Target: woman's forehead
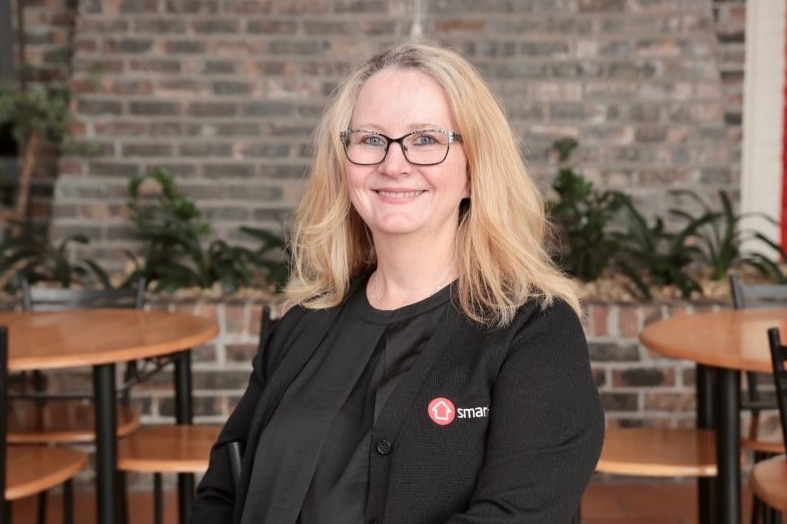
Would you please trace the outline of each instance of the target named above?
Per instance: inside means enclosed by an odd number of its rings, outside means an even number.
[[[451,126],[454,122],[448,98],[442,86],[430,76],[416,69],[389,68],[378,72],[371,76],[359,90],[351,119],[353,126],[398,124],[410,126],[428,125]]]

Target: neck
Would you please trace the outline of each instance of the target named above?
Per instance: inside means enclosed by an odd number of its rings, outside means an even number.
[[[399,270],[391,267],[390,263],[380,263],[369,279],[366,292],[370,304],[377,309],[388,310],[397,309],[423,300],[433,295],[456,279],[458,274],[455,261],[433,264],[425,261],[415,261],[406,268]]]
[[[367,288],[367,296],[371,305],[377,309],[392,310],[418,302],[432,295],[457,278],[458,268],[455,249],[456,231],[449,234],[415,235],[375,235],[374,240],[377,259],[377,268],[370,278]]]

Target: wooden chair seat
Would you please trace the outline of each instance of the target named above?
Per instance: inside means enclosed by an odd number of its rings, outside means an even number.
[[[25,446],[8,446],[7,453],[5,498],[10,501],[19,499],[48,490],[62,484],[71,479],[87,467],[89,460],[89,454],[68,447],[54,446]]]
[[[168,424],[144,426],[118,442],[118,469],[121,473],[121,483],[125,484],[125,472],[148,473],[153,474],[153,497],[154,507],[152,523],[157,524],[163,523],[163,474],[174,473],[192,483],[192,487],[185,492],[185,497],[179,500],[180,522],[188,522],[193,491],[193,475],[204,473],[208,467],[211,448],[218,439],[222,426],[202,424]],[[271,319],[271,307],[267,304],[262,307],[260,319],[260,343],[273,323]],[[128,521],[128,508],[124,508],[124,512]]]
[[[717,472],[715,453],[715,433],[710,430],[690,428],[609,428],[605,435],[603,447],[596,471],[606,473],[623,475],[657,477],[706,477],[715,476]]]
[[[757,462],[752,468],[750,475],[750,484],[755,495],[769,506],[781,512],[787,512],[787,458],[784,454]]]
[[[36,446],[27,445],[15,446],[9,445],[7,439],[7,423],[8,402],[7,393],[9,381],[8,364],[8,339],[9,335],[7,326],[0,326],[0,416],[0,483],[0,522],[10,522],[12,501],[37,494],[42,508],[47,490],[57,486],[63,485],[63,514],[65,523],[73,523],[73,478],[88,466],[89,454],[67,447],[60,447],[44,445]]]
[[[95,441],[95,430],[94,407],[90,400],[53,399],[47,400],[42,404],[33,399],[13,399],[8,401],[10,407],[7,418],[8,429],[7,442],[15,444],[40,444],[56,442],[61,443],[89,443]],[[140,423],[139,413],[136,409],[119,402],[117,408],[117,435],[124,438],[139,427]]]
[[[743,437],[741,441],[742,448],[753,451],[773,455],[781,454],[785,453],[785,446],[781,435],[776,434],[774,435],[761,436],[757,439],[754,439]]]
[[[168,425],[142,427],[118,443],[118,467],[121,471],[155,473],[203,473],[207,468],[211,448],[217,439],[222,426],[216,425]]]

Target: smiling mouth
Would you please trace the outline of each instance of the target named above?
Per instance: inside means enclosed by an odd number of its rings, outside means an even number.
[[[378,190],[377,192],[379,196],[386,198],[399,198],[403,199],[416,197],[425,192],[426,191],[421,190],[407,191],[390,191]]]

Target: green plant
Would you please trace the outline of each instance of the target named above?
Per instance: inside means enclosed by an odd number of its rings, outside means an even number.
[[[283,238],[265,229],[242,226],[240,231],[256,239],[260,246],[251,252],[252,256],[251,263],[264,274],[266,281],[274,286],[276,290],[281,290],[290,277],[290,252]]]
[[[721,210],[714,210],[694,192],[686,190],[673,191],[673,195],[686,197],[699,205],[703,212],[697,218],[685,211],[678,209],[672,210],[673,214],[688,221],[702,221],[702,227],[698,228],[694,236],[699,247],[698,260],[710,270],[710,278],[717,281],[725,279],[732,268],[744,266],[753,267],[761,276],[778,280],[784,279],[779,266],[774,260],[784,260],[785,254],[780,246],[758,231],[743,226],[744,219],[756,217],[777,226],[777,221],[763,213],[751,213],[741,214],[736,212],[728,195],[723,190],[719,192]],[[745,245],[757,241],[771,249],[774,254],[770,257],[758,251],[745,251]]]
[[[4,239],[0,243],[0,288],[12,293],[17,289],[19,280],[24,277],[32,284],[39,282],[53,282],[63,287],[71,287],[75,283],[86,287],[111,287],[110,280],[105,270],[90,258],[82,258],[72,261],[69,251],[72,244],[86,245],[90,242],[86,236],[78,234],[68,236],[57,243],[53,243],[49,240],[45,226],[28,221],[11,220]]]
[[[26,87],[8,82],[0,82],[0,126],[9,126],[19,149],[21,160],[21,171],[18,184],[18,188],[12,216],[19,220],[25,216],[27,208],[33,174],[36,170],[39,147],[44,138],[60,143],[67,134],[71,119],[69,108],[69,96],[66,88],[59,86],[46,87],[38,86]]]
[[[757,231],[742,227],[741,221],[748,216],[757,216],[775,224],[774,220],[761,213],[740,214],[735,212],[730,198],[724,191],[720,191],[721,210],[714,210],[694,192],[686,190],[670,191],[673,197],[684,197],[699,205],[701,212],[693,213],[681,208],[671,208],[668,214],[680,224],[674,231],[668,231],[664,220],[658,216],[651,226],[632,204],[628,203],[624,215],[625,232],[620,252],[616,257],[616,264],[631,281],[641,296],[647,299],[652,298],[650,290],[655,286],[674,286],[682,298],[690,298],[693,294],[701,292],[700,277],[718,281],[725,279],[731,270],[745,266],[751,267],[768,280],[782,280],[783,276],[776,261],[785,255],[779,246]],[[776,257],[769,257],[759,252],[747,252],[743,250],[744,243],[757,239],[773,250]]]
[[[628,202],[624,205],[623,222],[625,227],[619,253],[616,254],[615,264],[631,281],[643,299],[652,299],[651,287],[656,286],[675,286],[682,297],[689,298],[693,293],[701,291],[701,286],[691,270],[693,264],[701,254],[701,250],[696,246],[690,244],[690,240],[701,226],[710,221],[712,217],[703,217],[699,219],[690,219],[683,228],[675,232],[668,231],[663,219],[658,216],[650,226],[647,220],[636,208],[633,203]]]
[[[703,291],[700,281],[704,279],[722,280],[733,270],[750,267],[767,280],[787,281],[778,262],[785,259],[785,253],[778,245],[756,230],[744,227],[744,218],[757,217],[772,224],[777,221],[761,213],[737,214],[727,193],[720,192],[721,209],[713,209],[693,192],[684,190],[670,192],[675,198],[687,198],[700,207],[699,214],[677,208],[669,209],[669,221],[657,216],[650,221],[639,212],[629,195],[616,191],[601,191],[568,163],[578,144],[574,138],[564,138],[552,144],[561,164],[552,188],[557,198],[546,202],[547,213],[555,227],[555,236],[551,239],[554,261],[568,274],[587,283],[598,280],[606,273],[620,272],[630,281],[636,294],[645,299],[653,299],[653,289],[673,287],[681,298],[689,298]],[[746,249],[748,244],[755,241],[771,253]]]
[[[559,170],[552,186],[558,198],[547,202],[547,213],[557,230],[553,259],[566,273],[583,281],[592,281],[598,279],[610,266],[614,257],[620,248],[619,235],[611,230],[611,226],[619,216],[621,209],[630,199],[619,191],[600,191],[594,188],[592,183],[567,164],[578,144],[573,138],[566,138],[555,142],[552,147],[558,154],[559,160],[563,165]]]
[[[273,249],[284,244],[272,234],[249,228],[244,231],[263,241],[262,246],[256,250],[236,245],[231,245],[222,239],[210,239],[212,232],[210,226],[203,218],[195,202],[182,194],[178,189],[171,174],[165,168],[157,168],[145,175],[135,177],[130,181],[128,207],[136,236],[143,244],[141,258],[132,252],[127,253],[136,266],[128,280],[144,276],[151,284],[153,290],[170,292],[189,287],[210,288],[218,282],[223,292],[230,294],[255,283],[255,269],[266,268],[270,271],[276,269],[276,262],[271,256]],[[152,200],[144,197],[141,192],[145,182],[152,182],[157,186],[155,195]],[[279,274],[273,275],[269,272],[267,276],[282,278]]]

